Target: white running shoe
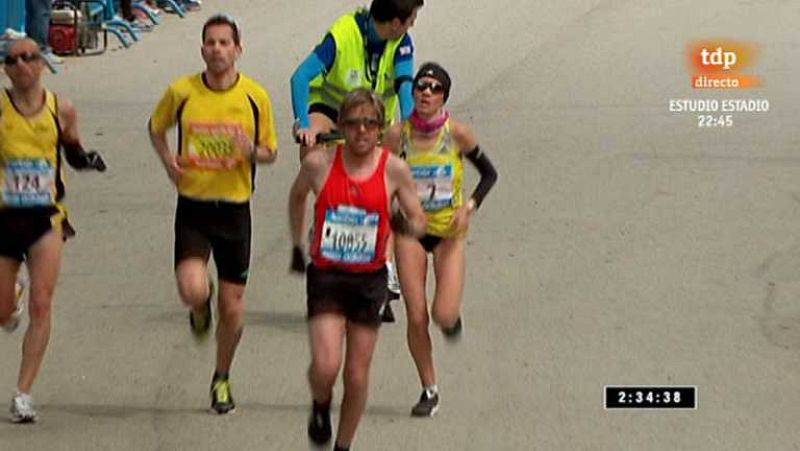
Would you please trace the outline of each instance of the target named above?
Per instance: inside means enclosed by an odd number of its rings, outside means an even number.
[[[398,276],[395,267],[393,263],[389,261],[386,262],[387,276],[387,287],[389,291],[389,299],[392,300],[399,299],[400,295],[400,285]]]
[[[6,28],[4,32],[0,37],[0,39],[9,40],[18,40],[23,39],[27,36],[25,32],[18,31],[11,28]]]
[[[430,392],[424,389],[417,404],[413,406],[411,414],[416,417],[431,417],[435,415],[439,408],[439,394],[436,392]]]
[[[17,393],[12,399],[10,409],[12,423],[32,423],[36,421],[37,413],[34,407],[33,400],[29,394]]]
[[[27,288],[28,282],[22,271],[17,278],[15,285],[15,299],[16,307],[10,318],[2,327],[8,333],[14,332],[20,324],[25,303],[23,299]]]

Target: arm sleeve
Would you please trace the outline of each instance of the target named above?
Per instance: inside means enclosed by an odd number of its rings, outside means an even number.
[[[414,47],[410,36],[406,34],[396,52],[394,61],[395,69],[395,73],[396,91],[398,92],[401,115],[401,120],[406,120],[410,115],[414,107],[414,103],[412,89],[414,65]]]
[[[396,80],[400,84],[397,86],[401,115],[401,119],[404,120],[408,119],[414,107],[414,102],[412,90],[413,80],[413,59],[408,59],[396,64],[395,68]]]
[[[76,169],[86,169],[88,165],[87,153],[79,142],[65,142],[62,143],[64,151],[65,159],[70,166]]]
[[[485,197],[489,192],[497,181],[498,175],[493,165],[486,154],[482,152],[480,148],[476,144],[475,148],[464,154],[467,158],[476,168],[481,176],[478,184],[470,197],[475,201],[475,209],[479,208]]]
[[[291,90],[292,106],[295,119],[299,121],[301,129],[310,127],[310,122],[308,114],[310,82],[317,76],[325,72],[325,66],[315,53],[312,53],[297,69],[291,78]]]
[[[319,75],[328,72],[335,62],[336,48],[335,41],[331,35],[327,34],[325,38],[303,62],[296,70],[291,78],[291,93],[293,113],[296,120],[298,120],[301,128],[306,128],[310,127],[310,122],[308,114],[310,81]]]
[[[75,169],[79,170],[92,169],[102,172],[106,171],[106,166],[101,156],[95,151],[86,152],[78,141],[74,142],[63,142],[62,146],[64,150],[64,154],[68,164]]]

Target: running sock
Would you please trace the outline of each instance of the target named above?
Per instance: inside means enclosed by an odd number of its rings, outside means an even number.
[[[326,412],[330,410],[331,403],[330,399],[328,402],[324,403],[320,403],[315,400],[312,399],[313,404],[313,408],[315,412]]]
[[[229,373],[226,371],[222,372],[224,371],[215,370],[213,377],[213,381],[220,380],[228,380],[229,378]]]
[[[437,394],[438,394],[438,388],[437,384],[431,384],[433,385],[425,386],[423,387],[429,397],[431,397]]]

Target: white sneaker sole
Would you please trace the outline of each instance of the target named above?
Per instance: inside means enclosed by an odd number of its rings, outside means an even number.
[[[10,421],[15,424],[24,424],[35,423],[37,419],[37,417],[35,416],[31,417],[14,415],[12,414]]]

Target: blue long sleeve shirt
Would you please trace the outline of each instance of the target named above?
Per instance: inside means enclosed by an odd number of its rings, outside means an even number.
[[[321,43],[315,47],[314,51],[301,63],[291,77],[292,105],[295,118],[299,123],[301,128],[308,128],[310,124],[308,109],[310,82],[321,74],[327,73],[333,66],[336,56],[336,43],[329,32]],[[412,84],[410,80],[413,76],[414,65],[413,58],[414,47],[410,35],[405,34],[394,56],[394,71],[396,80],[402,77],[408,77],[409,81],[400,85],[398,94],[402,119],[407,119],[413,108]],[[380,38],[375,29],[374,23],[368,13],[356,14],[356,22],[367,37],[367,50],[369,54],[370,67],[365,69],[376,71],[387,41]]]

